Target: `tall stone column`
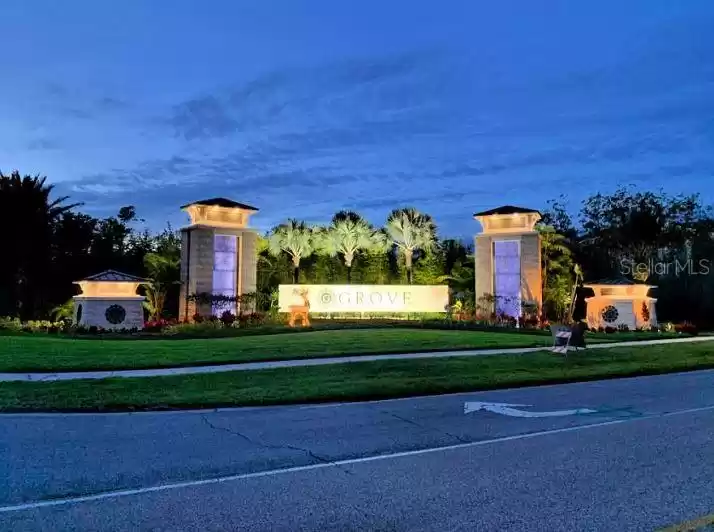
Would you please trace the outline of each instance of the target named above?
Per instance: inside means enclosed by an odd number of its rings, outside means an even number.
[[[492,254],[493,242],[491,238],[479,235],[475,239],[475,296],[476,300],[475,304],[485,312],[490,313],[494,311],[491,304],[486,304],[485,298],[493,295],[493,259]]]
[[[240,269],[240,285],[242,294],[253,293],[257,290],[257,234],[251,231],[243,231],[241,238],[241,259],[242,265]]]
[[[536,232],[525,233],[520,236],[521,246],[521,264],[522,286],[522,296],[524,300],[537,303],[542,305],[542,271],[541,248],[541,239],[540,234]]]
[[[211,312],[210,305],[198,303],[189,299],[189,296],[202,293],[212,293],[213,283],[213,255],[214,230],[210,227],[196,226],[181,228],[182,241],[181,258],[181,279],[180,304],[179,314],[182,320],[188,321],[192,319],[194,315],[209,316]]]
[[[182,240],[181,259],[181,283],[179,317],[190,322],[195,315],[206,317],[229,310],[236,313],[236,304],[227,304],[219,308],[208,302],[197,303],[192,296],[201,294],[219,296],[235,297],[256,291],[257,267],[256,232],[248,226],[248,220],[258,209],[222,197],[192,203],[181,207],[190,215],[191,225],[181,229]]]
[[[524,303],[536,304],[540,309],[542,302],[540,234],[535,230],[535,225],[541,216],[538,211],[514,206],[504,206],[494,209],[477,213],[473,217],[480,222],[483,231],[475,236],[475,291],[476,305],[486,312],[500,312],[519,317]],[[490,305],[484,303],[490,300],[495,302]]]

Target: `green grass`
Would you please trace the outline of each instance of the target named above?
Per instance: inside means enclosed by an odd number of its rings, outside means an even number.
[[[456,331],[419,329],[358,329],[354,330],[338,330],[230,338],[186,340],[82,340],[41,335],[0,337],[0,371],[25,372],[152,368],[307,358],[384,353],[401,353],[421,351],[546,346],[550,341],[549,336],[524,334],[513,332]]]
[[[168,377],[70,381],[41,383],[3,383],[0,387],[0,411],[60,411],[112,411],[116,410],[194,408],[362,400],[469,391],[664,373],[709,368],[714,368],[714,342],[681,344],[618,348],[582,352],[567,359],[545,352],[526,355],[504,355],[358,363]]]
[[[0,372],[47,372],[158,368],[354,355],[399,353],[442,350],[534,347],[551,346],[551,334],[546,331],[499,332],[485,331],[403,328],[386,328],[330,330],[223,338],[185,339],[115,339],[58,337],[45,334],[0,336]],[[611,334],[588,334],[588,342],[593,343],[638,340],[676,336],[634,332]]]

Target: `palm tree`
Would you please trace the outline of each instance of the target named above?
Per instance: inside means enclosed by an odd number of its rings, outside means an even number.
[[[583,278],[583,272],[581,266],[576,263],[573,266],[574,281],[573,284],[571,296],[570,306],[568,314],[568,321],[571,322],[573,321],[573,316],[575,308],[577,289],[582,282]]]
[[[349,211],[342,211],[335,214],[329,227],[319,233],[317,244],[320,249],[332,257],[342,255],[347,271],[347,282],[351,283],[352,266],[356,253],[360,251],[367,251],[383,247],[384,238],[383,233],[377,231],[363,218],[359,214]]]
[[[278,257],[282,251],[288,254],[293,264],[293,281],[295,285],[299,282],[299,273],[300,261],[313,253],[315,246],[315,231],[306,225],[305,222],[290,219],[285,223],[275,227],[268,237],[268,247],[270,254]]]
[[[0,173],[0,226],[3,232],[0,240],[12,243],[12,251],[4,254],[0,266],[0,293],[7,295],[1,312],[14,311],[20,313],[23,318],[28,318],[40,311],[46,305],[49,289],[53,255],[56,251],[53,245],[53,233],[60,217],[77,205],[66,205],[67,196],[51,199],[55,187],[46,184],[46,177],[23,175],[15,171],[8,175]]]
[[[144,288],[145,294],[145,299],[142,303],[143,307],[147,312],[150,320],[156,320],[160,319],[166,296],[165,292],[160,291],[156,289],[155,285],[151,284],[147,284]]]
[[[385,226],[386,233],[391,241],[404,256],[408,283],[412,284],[412,274],[414,253],[419,250],[425,251],[431,249],[436,237],[436,228],[431,217],[412,208],[396,209],[390,213]]]
[[[579,265],[574,262],[573,253],[569,246],[569,240],[563,235],[558,233],[553,226],[541,225],[537,227],[541,237],[542,280],[543,300],[558,319],[565,319],[571,322],[578,287],[582,279],[582,271]]]
[[[557,233],[554,227],[549,225],[540,225],[537,229],[540,234],[541,240],[541,261],[542,265],[541,273],[542,293],[545,294],[548,276],[550,272],[572,262],[572,253],[567,244],[567,238],[561,234]]]
[[[5,175],[0,172],[0,191],[8,201],[8,206],[12,210],[20,210],[31,205],[40,208],[36,214],[41,214],[47,219],[52,221],[57,219],[62,214],[82,204],[62,205],[70,196],[63,196],[51,201],[50,196],[54,189],[54,185],[46,185],[46,177],[22,175],[17,171],[13,171],[10,175]]]
[[[437,282],[440,283],[448,282],[455,292],[460,293],[469,291],[473,291],[475,280],[475,270],[473,266],[473,257],[469,256],[470,262],[464,266],[461,261],[457,261],[449,275],[442,275],[437,278]]]
[[[75,299],[71,298],[62,304],[53,308],[50,312],[52,318],[56,321],[71,320],[74,316],[74,300]]]
[[[180,275],[180,257],[177,250],[172,249],[161,252],[153,252],[147,253],[144,257],[144,265],[151,278],[151,282],[145,286],[145,294],[147,298],[145,306],[149,312],[150,318],[155,319],[161,318],[168,291],[170,285],[178,283]]]
[[[279,284],[282,271],[278,262],[273,260],[269,250],[269,242],[267,234],[265,237],[258,235],[256,242],[257,264],[257,283],[259,292],[269,292],[271,288],[274,284]]]

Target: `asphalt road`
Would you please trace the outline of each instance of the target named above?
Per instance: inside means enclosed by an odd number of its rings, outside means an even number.
[[[96,415],[0,415],[0,530],[549,530],[652,530],[714,513],[714,371],[675,375],[357,404],[259,408],[181,413],[148,413]],[[512,417],[486,411],[463,414],[467,400],[530,405],[519,409],[536,412],[589,407],[597,413],[543,418]]]

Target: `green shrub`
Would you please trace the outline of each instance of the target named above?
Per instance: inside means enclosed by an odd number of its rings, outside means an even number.
[[[268,297],[261,297],[258,301],[260,308],[268,308],[267,320],[273,323],[277,323],[284,320],[279,310],[279,290],[275,289],[270,294]]]
[[[74,300],[75,299],[71,298],[64,303],[52,309],[50,313],[53,318],[57,321],[71,321],[74,315]]]
[[[659,325],[659,330],[663,332],[674,332],[675,328],[675,325],[671,322],[664,322]]]
[[[21,323],[21,330],[25,332],[38,333],[55,333],[64,332],[69,329],[69,323],[65,321],[34,320],[33,320]]]
[[[61,331],[76,337],[95,337],[93,336],[110,337],[116,339],[128,338],[132,336],[136,336],[140,331],[137,327],[127,328],[121,328],[107,329],[93,325],[91,326],[80,326],[70,326]]]
[[[5,317],[0,317],[0,330],[18,331],[22,330],[22,324],[19,318]]]
[[[186,323],[179,323],[165,327],[162,332],[163,334],[170,335],[182,334],[189,335],[204,335],[225,328],[224,324],[218,320],[205,320],[205,321]]]
[[[231,311],[227,310],[221,314],[220,320],[224,327],[229,327],[233,325],[236,321],[236,316]]]
[[[686,334],[697,335],[698,331],[697,327],[693,324],[685,321],[685,322],[675,325],[674,329],[676,333]]]

